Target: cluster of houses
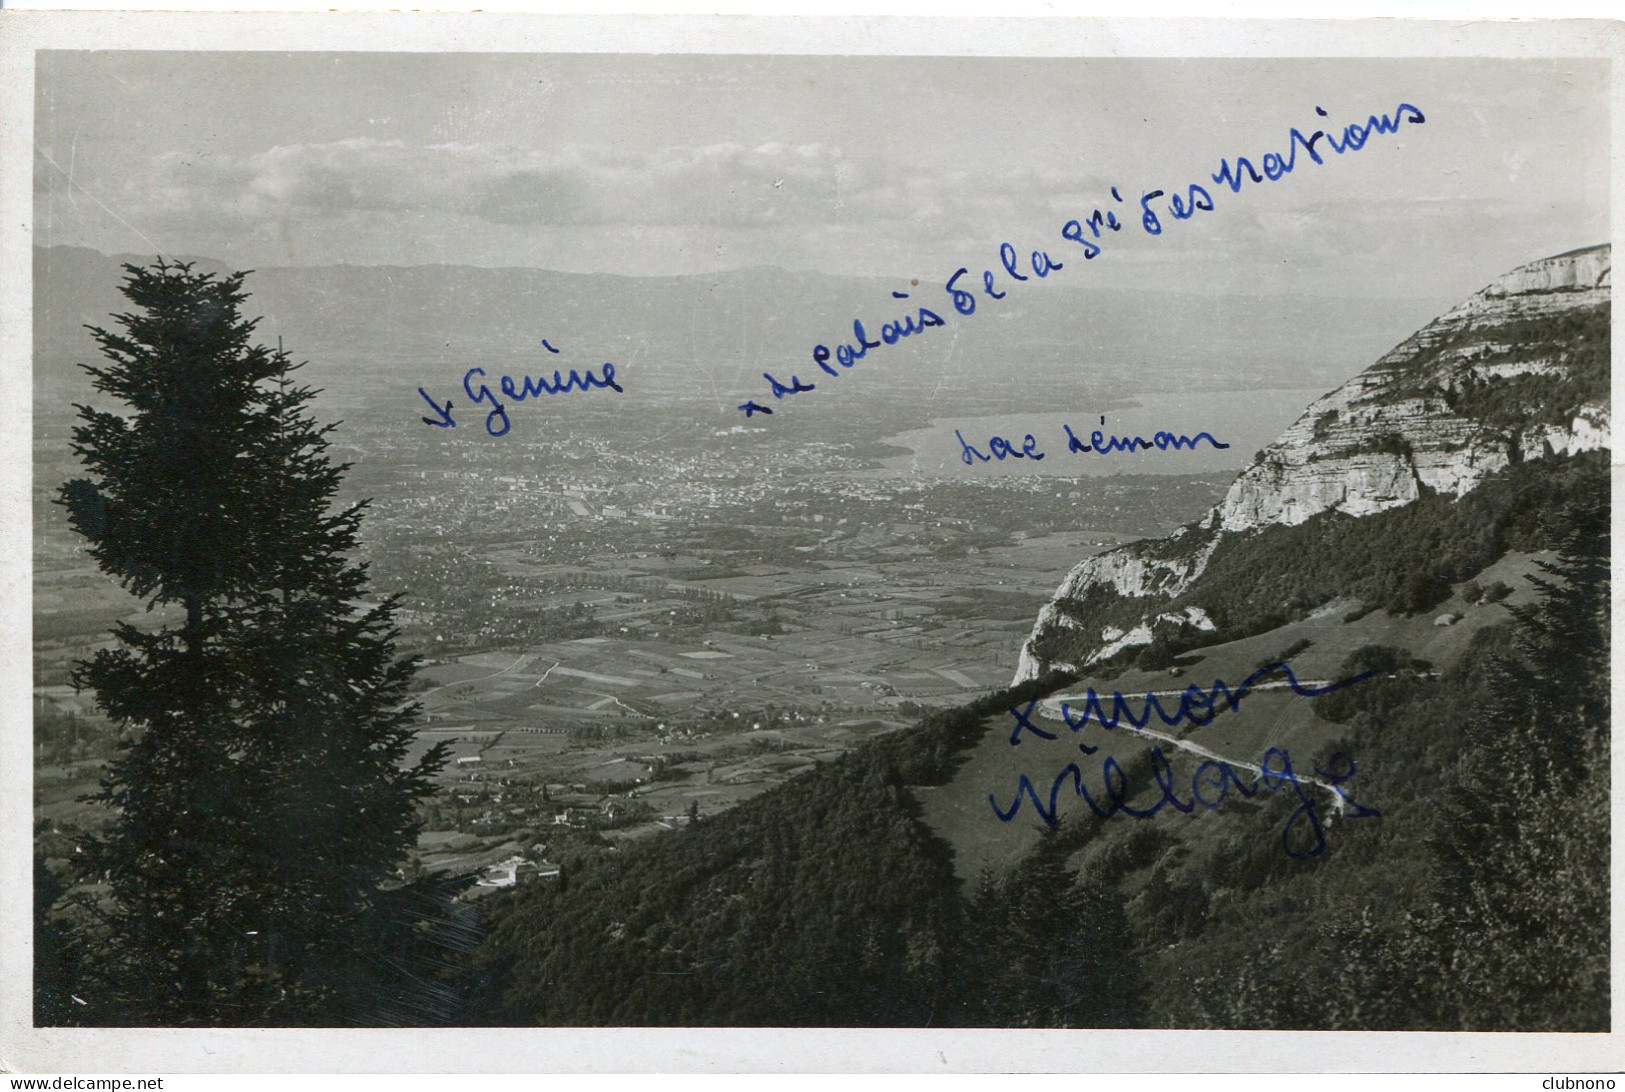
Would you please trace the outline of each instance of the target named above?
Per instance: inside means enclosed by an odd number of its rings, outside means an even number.
[[[562,826],[585,826],[597,821],[615,820],[627,806],[627,799],[587,792],[584,785],[548,785],[545,809],[550,808],[552,812],[552,823]]]
[[[561,874],[561,866],[545,860],[532,860],[521,854],[517,854],[486,867],[484,875],[476,881],[476,887],[503,888],[547,878],[558,878]]]

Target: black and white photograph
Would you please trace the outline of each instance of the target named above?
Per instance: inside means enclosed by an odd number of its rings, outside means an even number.
[[[1049,30],[935,21],[480,23],[461,39],[436,22],[272,20],[262,36],[228,16],[159,17],[74,38],[7,18],[6,371],[14,430],[6,829],[8,1034],[59,1046],[123,1029],[493,1033],[566,1029],[986,1029],[1200,1032],[1565,1033],[1570,1057],[1612,1057],[1611,254],[1619,25],[1550,23],[1467,31],[1256,27],[1256,49],[1188,33],[1056,20]],[[409,28],[408,41],[367,45],[367,27]]]

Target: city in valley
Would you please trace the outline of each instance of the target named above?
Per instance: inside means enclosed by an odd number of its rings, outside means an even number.
[[[402,593],[400,649],[423,657],[412,698],[420,707],[418,745],[451,744],[439,795],[427,804],[414,870],[481,877],[469,895],[555,873],[576,854],[599,853],[706,818],[838,755],[860,741],[1009,683],[1022,639],[1059,580],[1080,558],[1140,536],[1162,534],[1214,502],[1228,475],[1127,473],[1081,477],[915,473],[908,450],[882,439],[918,421],[855,406],[845,414],[844,439],[803,439],[788,446],[777,434],[728,421],[673,428],[670,405],[640,421],[635,411],[516,407],[511,435],[425,427],[406,397],[388,404],[339,397],[334,456],[350,463],[349,494],[372,501],[363,523],[374,594]],[[71,687],[71,663],[107,644],[114,620],[150,625],[165,612],[147,612],[97,571],[51,498],[56,484],[75,475],[66,413],[36,421],[36,701],[39,774],[36,821],[46,859],[72,855],[75,836],[98,812],[81,800],[114,750],[117,732],[98,718],[91,695]]]

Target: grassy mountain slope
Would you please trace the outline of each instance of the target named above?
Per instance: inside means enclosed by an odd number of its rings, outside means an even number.
[[[1606,830],[1606,687],[1601,669],[1553,693],[1554,664],[1606,662],[1606,565],[1585,584],[1554,578],[1546,567],[1575,553],[1574,528],[1592,527],[1592,553],[1606,558],[1606,467],[1596,454],[1549,463],[1573,478],[1569,489],[1532,492],[1529,551],[1503,553],[1419,614],[1358,609],[1350,602],[1240,638],[1185,649],[1181,676],[1122,667],[1068,685],[1137,691],[1240,681],[1262,661],[1290,660],[1301,679],[1346,677],[1378,663],[1379,676],[1319,699],[1258,691],[1205,726],[1165,729],[1226,759],[1253,799],[1232,788],[1219,808],[1097,818],[1067,789],[1052,831],[1030,809],[1001,824],[986,797],[1007,808],[1022,772],[1046,790],[1055,771],[1076,760],[1097,801],[1111,798],[1101,764],[1115,757],[1124,801],[1149,811],[1161,795],[1146,738],[1089,725],[1076,738],[1056,721],[1057,742],[1010,745],[1011,714],[1061,681],[1035,682],[879,740],[712,821],[629,849],[567,864],[564,886],[515,891],[490,905],[494,926],[480,960],[488,979],[480,1018],[496,1023],[621,1024],[1356,1027],[1594,1029],[1607,1024],[1606,971]],[[1535,964],[1560,967],[1584,989],[1543,989],[1504,1014],[1492,1001]],[[1499,867],[1533,838],[1537,851],[1568,861],[1554,894],[1540,873]],[[1528,636],[1551,587],[1572,588],[1568,629]],[[1302,784],[1259,785],[1252,764],[1284,747]],[[1175,799],[1191,801],[1198,760],[1165,743]],[[1381,815],[1335,815],[1331,793],[1305,783],[1312,776],[1339,778],[1349,798]],[[1375,543],[1411,515],[1401,510],[1352,523]],[[1497,750],[1509,733],[1521,738],[1516,769]],[[1470,949],[1475,931],[1500,939],[1491,956]],[[1515,924],[1528,914],[1557,916],[1548,929]],[[1313,801],[1325,843],[1319,849],[1305,806]],[[1467,847],[1450,842],[1459,829],[1479,830]],[[1530,781],[1523,769],[1567,770]],[[1453,626],[1434,625],[1441,612],[1462,615]]]
[[[1605,252],[1523,266],[1386,357],[1358,421],[1284,440],[1302,481],[1240,478],[1226,504],[1256,515],[1284,496],[1326,501],[1325,483],[1370,463],[1409,469],[1411,494],[1343,497],[1301,518],[1205,522],[1169,538],[1094,558],[1087,579],[1069,580],[1033,638],[1028,665],[1089,664],[1086,677],[1052,672],[878,740],[704,824],[655,840],[566,862],[562,885],[518,890],[492,901],[479,1020],[520,1024],[953,1025],[1595,1030],[1607,1027],[1608,783],[1607,626],[1609,465],[1585,421],[1559,425],[1577,399],[1607,421],[1597,363],[1607,315],[1592,305]],[[1210,702],[1220,683],[1261,687],[1200,723],[1146,723],[1164,738],[1043,718],[1043,699],[1080,706],[1083,691],[1159,692],[1172,710],[1187,686]],[[1404,444],[1331,451],[1352,427],[1368,438],[1428,430],[1431,398],[1445,422],[1499,462],[1464,458],[1435,436],[1429,463]],[[1364,680],[1314,698],[1280,688],[1282,661],[1308,686],[1359,676]],[[1493,390],[1531,394],[1515,436],[1494,434],[1507,405]],[[1103,656],[1101,641],[1164,614],[1145,641]],[[1527,345],[1485,349],[1485,332],[1515,330],[1534,314]],[[1017,709],[1036,727],[1011,745]],[[1449,399],[1484,417],[1464,427]],[[1561,374],[1541,372],[1531,354],[1559,361]]]

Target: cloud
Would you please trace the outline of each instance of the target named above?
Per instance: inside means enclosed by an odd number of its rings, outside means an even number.
[[[845,159],[837,148],[814,144],[766,143],[754,147],[732,144],[628,150],[609,145],[533,149],[478,143],[413,144],[362,137],[327,143],[277,146],[238,158],[168,153],[157,158],[151,194],[172,212],[210,206],[227,215],[248,218],[335,218],[357,211],[474,216],[492,223],[579,225],[606,224],[752,226],[826,218],[841,211],[843,189],[864,185],[872,171]]]
[[[996,264],[999,242],[1008,240],[1021,251],[1049,246],[1064,261],[1060,225],[1109,199],[1107,183],[1052,164],[957,162],[929,170],[915,157],[888,151],[857,154],[830,142],[769,140],[644,144],[604,141],[563,142],[546,148],[477,141],[424,142],[362,135],[326,142],[286,143],[233,153],[171,149],[101,171],[84,182],[139,231],[134,238],[93,209],[72,207],[61,172],[42,167],[36,176],[43,208],[54,211],[57,238],[93,242],[110,231],[128,246],[189,253],[238,254],[261,265],[340,260],[396,264],[447,261],[639,270],[771,265],[922,270]]]
[[[360,211],[420,216],[466,216],[497,225],[770,228],[863,223],[954,233],[1014,228],[1037,215],[1052,220],[1057,209],[1078,203],[1092,181],[1058,171],[1023,170],[998,179],[960,171],[938,177],[910,169],[906,162],[849,157],[831,144],[775,142],[629,148],[611,144],[571,145],[540,149],[485,143],[412,144],[404,141],[358,137],[334,142],[276,146],[240,157],[167,153],[155,158],[146,194],[165,218],[208,221],[343,220]]]

